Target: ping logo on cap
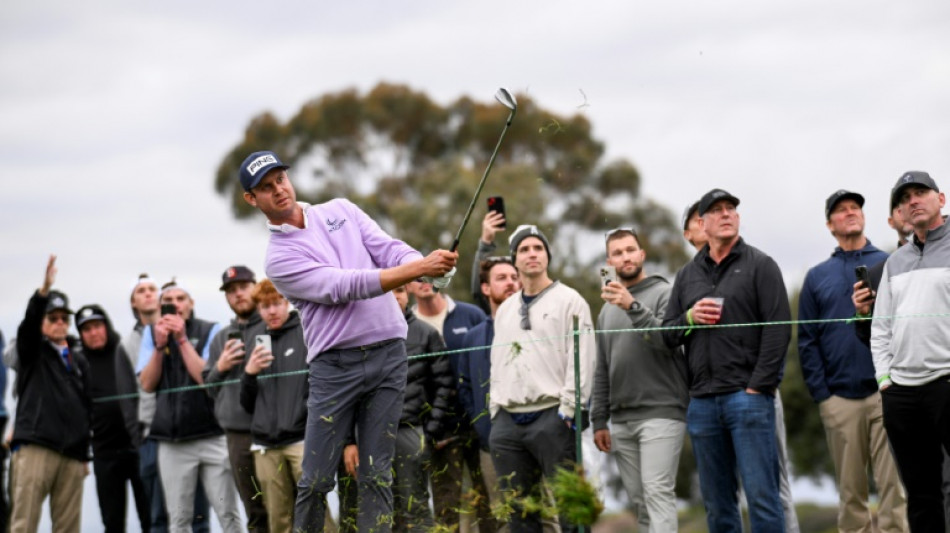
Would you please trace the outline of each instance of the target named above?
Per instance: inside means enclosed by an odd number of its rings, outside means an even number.
[[[259,170],[267,165],[277,163],[277,159],[273,155],[267,154],[259,157],[250,162],[247,167],[247,172],[252,176],[256,175]]]

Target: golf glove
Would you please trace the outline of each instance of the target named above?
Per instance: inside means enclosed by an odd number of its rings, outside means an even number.
[[[454,266],[451,270],[442,276],[438,277],[428,277],[422,278],[426,281],[432,284],[435,289],[441,290],[447,287],[451,281],[456,272],[456,268]]]

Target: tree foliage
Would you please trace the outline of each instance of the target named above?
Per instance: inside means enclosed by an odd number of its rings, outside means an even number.
[[[506,119],[508,110],[493,101],[486,103],[462,96],[445,107],[406,85],[381,83],[364,95],[353,88],[319,96],[308,102],[286,123],[265,112],[249,121],[243,140],[226,154],[217,171],[215,189],[230,200],[235,217],[250,217],[255,211],[243,201],[237,174],[240,162],[253,150],[274,149],[292,167],[290,174],[300,201],[316,203],[343,196],[355,202],[392,234],[423,251],[450,246]],[[485,210],[485,197],[496,195],[505,196],[509,230],[524,222],[539,225],[552,242],[554,276],[582,291],[596,313],[600,306],[594,265],[603,260],[603,231],[617,226],[637,225],[653,268],[672,273],[687,259],[674,214],[664,207],[640,196],[640,176],[634,165],[625,159],[603,162],[604,145],[593,136],[591,123],[581,114],[564,116],[545,110],[526,95],[520,93],[517,116],[506,135],[494,167],[461,242],[459,273],[449,292],[468,300],[469,270]]]

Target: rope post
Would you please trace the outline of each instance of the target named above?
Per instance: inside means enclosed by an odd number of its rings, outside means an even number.
[[[576,465],[583,467],[582,435],[582,416],[581,393],[580,366],[579,315],[573,315],[573,329],[574,343],[573,358],[575,397],[574,415],[575,431]],[[583,525],[578,525],[578,533],[584,533],[585,529]]]

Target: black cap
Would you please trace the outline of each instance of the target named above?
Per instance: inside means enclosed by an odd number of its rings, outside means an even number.
[[[226,290],[227,285],[234,282],[245,281],[256,283],[255,275],[250,269],[242,265],[236,265],[228,268],[222,275],[222,284],[220,288],[221,291]]]
[[[706,193],[700,200],[698,204],[698,212],[700,216],[703,216],[710,207],[715,203],[721,200],[729,200],[734,206],[738,206],[740,202],[738,198],[724,190],[716,188]]]
[[[826,201],[826,219],[830,219],[830,215],[839,202],[848,199],[853,199],[862,209],[865,202],[864,197],[860,194],[842,189],[839,189],[828,197]]]
[[[693,214],[697,212],[699,205],[699,201],[697,201],[689,205],[688,205],[684,211],[682,221],[683,231],[687,231],[689,228],[689,222]]]
[[[47,314],[57,310],[62,310],[69,314],[73,314],[73,311],[69,309],[67,296],[62,292],[51,290],[48,294],[48,299],[45,312]]]
[[[900,177],[892,190],[891,197],[891,203],[892,211],[900,202],[900,197],[904,189],[909,186],[915,185],[927,188],[939,192],[937,185],[927,172],[919,171],[907,171]]]
[[[258,185],[262,178],[273,169],[287,169],[291,167],[283,163],[274,151],[259,151],[251,154],[242,162],[239,171],[239,179],[245,191],[249,191]]]
[[[81,307],[76,314],[76,327],[81,328],[84,323],[96,320],[106,321],[105,312],[101,307],[95,304],[92,304]]]

